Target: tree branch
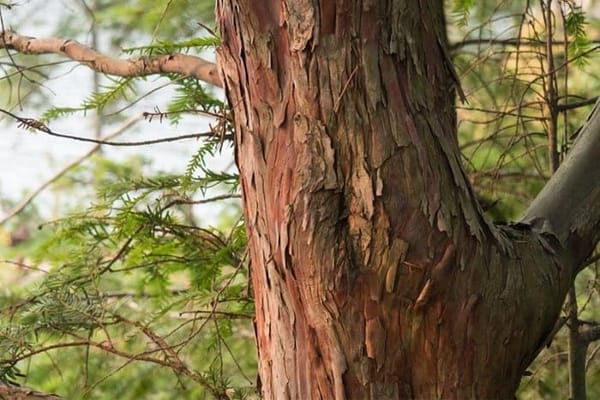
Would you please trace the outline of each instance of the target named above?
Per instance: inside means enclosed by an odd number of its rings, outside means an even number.
[[[118,142],[84,137],[61,133],[51,130],[47,125],[40,121],[32,118],[21,117],[7,110],[0,108],[0,113],[3,113],[18,121],[18,126],[22,128],[35,130],[51,136],[83,142],[93,143],[102,145],[128,147],[150,145],[189,139],[208,138],[215,137],[215,133],[210,131],[201,133],[194,133],[141,141]]]
[[[157,74],[174,73],[192,77],[222,88],[222,83],[218,73],[216,64],[196,56],[175,53],[166,55],[133,57],[128,59],[122,59],[112,58],[99,53],[93,49],[74,40],[58,38],[36,38],[24,36],[12,31],[2,31],[0,35],[0,48],[12,50],[25,54],[58,54],[87,66],[96,71],[111,75],[127,77],[143,76]]]
[[[521,219],[522,222],[532,225],[534,229],[544,232],[554,234],[567,249],[573,254],[577,265],[581,265],[591,252],[600,238],[600,164],[598,160],[600,156],[600,102],[598,102],[580,131],[574,145],[561,165],[529,207]]]
[[[455,51],[464,47],[475,45],[480,46],[512,46],[516,47],[525,46],[545,46],[547,42],[545,40],[522,38],[499,39],[495,38],[489,38],[481,37],[483,38],[465,39],[459,42],[451,43],[449,47],[451,51]],[[552,40],[549,44],[557,46],[566,44],[567,42],[563,40]],[[592,39],[590,43],[600,44],[600,39]]]
[[[594,326],[587,328],[580,333],[581,340],[587,345],[594,341],[600,340],[600,325],[594,325]]]
[[[598,101],[598,97],[594,97],[594,98],[587,99],[579,101],[563,104],[558,104],[556,109],[560,112],[567,111],[581,107],[591,105],[597,102]]]

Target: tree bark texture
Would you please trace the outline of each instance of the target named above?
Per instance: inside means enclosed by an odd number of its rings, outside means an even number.
[[[526,224],[499,228],[484,220],[461,166],[455,131],[454,93],[458,82],[447,53],[442,1],[296,0],[218,0],[217,12],[223,43],[218,55],[225,89],[233,111],[236,134],[236,156],[241,175],[256,302],[256,324],[262,394],[266,399],[423,399],[508,398],[514,394],[524,370],[540,350],[555,322],[575,267],[553,234],[536,232]]]

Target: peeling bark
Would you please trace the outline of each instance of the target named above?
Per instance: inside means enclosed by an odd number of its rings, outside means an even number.
[[[527,224],[497,227],[484,220],[462,168],[456,139],[454,101],[457,78],[447,54],[442,1],[276,1],[218,0],[217,12],[223,43],[218,55],[226,92],[233,109],[236,134],[236,156],[241,175],[246,223],[249,236],[257,314],[256,323],[263,397],[270,399],[301,399],[508,398],[515,392],[523,372],[540,350],[554,324],[576,266],[573,258],[554,235],[533,229]]]

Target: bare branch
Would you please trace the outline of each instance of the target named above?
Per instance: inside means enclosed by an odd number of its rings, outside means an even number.
[[[58,54],[87,66],[96,71],[111,75],[126,77],[146,76],[155,74],[174,73],[192,77],[222,88],[222,83],[218,73],[216,64],[196,56],[177,53],[165,55],[135,57],[127,59],[117,59],[99,53],[93,49],[74,40],[59,38],[36,38],[23,36],[13,31],[2,31],[0,35],[0,47],[26,54]]]
[[[600,340],[600,325],[596,325],[591,327],[584,330],[580,334],[582,339],[586,345],[594,341]]]
[[[175,205],[193,205],[204,204],[212,202],[219,201],[227,199],[238,199],[242,196],[238,194],[226,194],[208,198],[197,200],[184,199],[180,198],[174,200],[167,204],[164,208],[165,209],[169,208]]]
[[[18,125],[20,128],[36,130],[47,134],[51,136],[83,142],[93,143],[102,145],[127,147],[130,146],[143,146],[189,139],[208,138],[215,137],[215,133],[212,132],[194,133],[141,141],[118,142],[84,137],[61,133],[51,130],[47,125],[40,121],[32,118],[21,117],[7,110],[0,108],[0,112],[5,114],[18,121]]]
[[[592,98],[583,100],[565,104],[561,104],[557,105],[557,110],[561,112],[570,110],[594,104],[598,101],[598,97],[594,97]]]
[[[563,40],[557,40],[555,39],[548,42],[543,40],[532,38],[521,38],[499,39],[491,37],[487,38],[483,37],[482,38],[468,39],[453,43],[449,46],[451,51],[455,51],[470,46],[509,46],[520,47],[525,46],[542,47],[549,43],[555,46],[567,44],[567,42]],[[597,44],[600,43],[600,39],[594,39],[589,42]]]

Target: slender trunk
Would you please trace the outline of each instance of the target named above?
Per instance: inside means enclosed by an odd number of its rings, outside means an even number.
[[[558,102],[559,98],[558,87],[558,76],[554,61],[555,59],[553,50],[555,21],[552,0],[542,0],[541,4],[546,30],[546,65],[547,73],[545,79],[545,100],[548,111],[547,133],[548,137],[548,164],[551,175],[557,171],[559,164],[558,137]],[[582,342],[579,338],[579,324],[576,288],[574,282],[569,289],[565,305],[567,315],[569,380],[569,391],[571,400],[586,400],[585,389],[585,366],[586,352]],[[565,42],[568,43],[568,37],[565,37]],[[565,54],[568,54],[567,50],[565,45]],[[568,69],[565,67],[565,74]]]
[[[219,56],[226,92],[232,106],[236,136],[236,154],[241,176],[256,303],[256,324],[262,394],[266,399],[509,398],[518,386],[522,373],[544,344],[560,310],[574,267],[556,237],[546,232],[537,233],[527,224],[498,228],[484,221],[461,166],[455,131],[454,94],[456,76],[447,54],[442,1],[410,1],[218,0],[218,17],[223,43]]]
[[[574,283],[569,290],[567,301],[568,334],[569,356],[569,400],[583,400],[587,399],[586,392],[585,366],[586,362],[587,344],[580,338],[580,334],[578,314],[578,309]]]

